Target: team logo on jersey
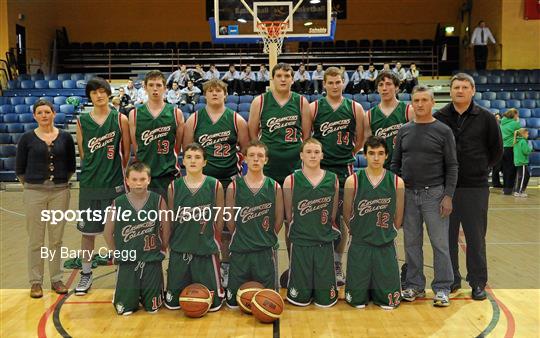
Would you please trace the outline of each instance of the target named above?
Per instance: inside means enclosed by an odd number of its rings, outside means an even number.
[[[359,217],[375,211],[385,210],[388,208],[391,201],[391,198],[379,198],[381,199],[369,200],[361,200],[359,203],[357,208]]]
[[[375,131],[375,136],[379,136],[385,138],[385,139],[396,135],[403,124],[402,123],[398,123],[398,124],[393,125],[386,128],[380,128]]]
[[[294,287],[290,289],[289,294],[290,294],[292,298],[296,298],[298,296],[298,292]]]
[[[299,202],[297,208],[301,217],[311,212],[326,208],[329,206],[332,199],[333,198],[329,196],[327,197],[323,197],[318,199],[310,200],[303,200]]]
[[[231,131],[229,130],[221,132],[212,134],[204,134],[200,136],[199,137],[197,142],[204,148],[205,148],[213,144],[226,142],[230,139]]]
[[[345,119],[343,120],[336,121],[330,122],[326,122],[322,123],[319,129],[322,134],[322,136],[326,136],[331,133],[346,129],[350,126],[351,119]]]
[[[352,301],[352,294],[351,296],[350,292],[347,292],[345,297],[347,302],[351,303]]]
[[[336,292],[335,287],[333,284],[330,289],[330,299],[334,299],[336,296]]]
[[[300,116],[296,115],[290,115],[292,116],[278,117],[280,118],[275,117],[269,118],[266,124],[268,128],[270,133],[278,129],[290,126],[294,126],[297,122]]]
[[[117,303],[115,307],[116,307],[116,310],[118,314],[123,314],[125,310],[125,306],[121,303]]]
[[[87,145],[89,149],[90,153],[94,153],[97,150],[104,147],[109,144],[114,142],[115,137],[117,132],[113,131],[105,135],[98,137],[94,137],[89,140],[88,141]]]
[[[135,238],[141,236],[148,234],[152,234],[154,230],[155,221],[149,221],[141,223],[126,226],[122,230],[122,234],[124,242],[126,243]]]
[[[144,145],[148,145],[149,144],[153,141],[167,136],[173,127],[169,126],[163,126],[150,130],[145,130],[141,135],[141,140],[143,141]]]
[[[227,299],[230,300],[232,299],[232,293],[229,288],[228,290],[227,288]]]
[[[265,203],[257,206],[251,207],[243,207],[240,212],[240,215],[242,223],[245,223],[256,218],[263,216],[269,213],[269,211],[272,207],[272,203]]]
[[[172,302],[173,298],[173,296],[171,292],[169,291],[167,291],[166,296],[166,300],[168,303]]]

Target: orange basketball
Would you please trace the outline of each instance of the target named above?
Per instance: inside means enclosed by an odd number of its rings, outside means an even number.
[[[251,314],[251,302],[253,297],[256,293],[265,288],[260,282],[251,281],[245,283],[241,285],[237,292],[236,299],[239,306],[242,311],[246,313]]]
[[[186,316],[193,318],[198,318],[203,316],[207,313],[211,306],[213,299],[213,294],[209,291],[207,287],[199,283],[195,283],[190,285],[183,289],[180,295],[179,299],[180,305]]]
[[[284,302],[280,294],[273,290],[269,289],[263,289],[255,294],[252,300],[252,305],[251,307],[253,315],[260,321],[264,323],[271,323],[276,320],[280,318],[284,308]]]

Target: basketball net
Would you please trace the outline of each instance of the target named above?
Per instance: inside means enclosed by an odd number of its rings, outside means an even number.
[[[281,54],[283,42],[286,35],[286,30],[288,26],[288,21],[264,21],[257,23],[258,30],[257,32],[263,41],[264,45],[263,52],[267,54],[271,54],[275,53],[277,57],[277,55]]]

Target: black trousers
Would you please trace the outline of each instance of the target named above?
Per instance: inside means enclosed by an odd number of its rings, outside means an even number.
[[[474,46],[474,50],[475,62],[476,70],[484,70],[486,69],[488,54],[488,49],[487,45],[476,45]]]
[[[500,161],[496,163],[492,169],[492,186],[495,187],[501,187],[500,178],[500,173],[502,170],[502,158]]]
[[[487,267],[485,238],[487,229],[487,217],[489,197],[489,187],[484,187],[467,188],[457,187],[453,199],[453,211],[450,216],[449,239],[449,245],[455,283],[461,279],[459,268],[459,261],[458,257],[459,247],[458,243],[460,224],[465,235],[466,245],[466,254],[467,280],[472,287],[478,286],[485,287],[488,278]]]
[[[511,194],[515,183],[516,173],[516,168],[514,165],[514,155],[512,147],[504,147],[503,154],[502,162],[503,182],[503,192],[506,194]]]
[[[518,193],[524,193],[527,187],[529,180],[530,176],[529,169],[527,165],[524,165],[516,167],[517,174],[516,176],[516,180],[515,191]]]

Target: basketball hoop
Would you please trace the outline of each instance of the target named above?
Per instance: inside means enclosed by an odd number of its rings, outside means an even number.
[[[281,52],[283,42],[286,35],[286,30],[288,27],[288,21],[265,21],[257,23],[258,31],[259,36],[262,38],[264,45],[263,53],[270,54],[271,46],[275,46],[277,54],[278,56]]]

